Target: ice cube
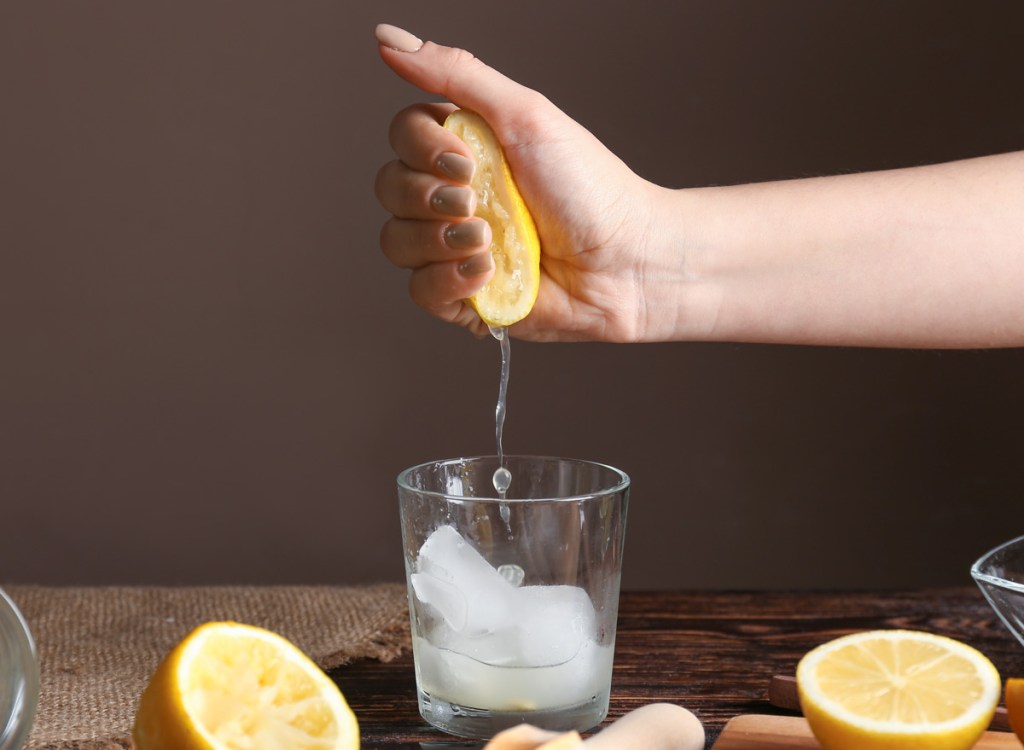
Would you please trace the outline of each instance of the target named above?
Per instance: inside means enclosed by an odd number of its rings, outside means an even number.
[[[516,627],[519,643],[519,666],[537,667],[561,664],[572,660],[588,642],[597,641],[595,609],[586,591],[580,587],[565,585],[527,586],[516,589]]]
[[[413,573],[410,578],[415,595],[419,601],[433,608],[450,627],[456,630],[464,629],[468,616],[468,604],[464,595],[453,583],[426,573]]]
[[[514,589],[511,595],[512,606],[507,607],[505,619],[493,622],[487,631],[456,631],[443,622],[431,632],[430,639],[438,647],[448,653],[460,654],[481,663],[497,667],[540,668],[567,664],[584,654],[588,647],[596,646],[596,617],[592,603],[584,590],[573,586],[557,585],[553,586],[530,586]]]
[[[522,665],[522,645],[521,635],[516,625],[512,622],[508,622],[484,634],[467,635],[442,628],[435,631],[432,635],[432,641],[446,652],[459,654],[481,663],[497,667]]]
[[[417,599],[437,614],[440,620],[425,634],[431,643],[445,652],[459,654],[492,666],[543,667],[569,663],[588,645],[595,645],[597,640],[596,615],[592,602],[584,589],[570,585],[520,586],[525,572],[518,565],[506,564],[496,569],[451,526],[442,526],[432,533],[422,546],[411,581]]]
[[[440,527],[431,534],[421,547],[414,572],[410,578],[416,597],[437,612],[453,633],[468,637],[478,637],[495,631],[504,623],[510,622],[515,617],[513,595],[516,590],[483,556],[452,527],[447,525]]]

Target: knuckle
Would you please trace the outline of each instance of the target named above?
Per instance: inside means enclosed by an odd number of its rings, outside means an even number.
[[[409,295],[414,303],[428,311],[432,312],[438,307],[432,296],[428,291],[428,286],[426,283],[426,273],[427,269],[422,269],[413,272],[410,276],[408,282],[408,289]]]
[[[413,190],[407,175],[407,170],[401,162],[396,159],[385,164],[378,172],[374,182],[374,190],[375,196],[380,204],[391,213],[395,213],[399,207],[406,204],[413,196]]]
[[[462,77],[473,74],[486,66],[481,60],[468,51],[460,48],[450,48],[443,58],[441,74],[442,88],[442,94],[450,98],[450,94]]]
[[[388,131],[388,136],[389,144],[393,150],[397,151],[415,121],[426,111],[428,105],[417,103],[405,107],[398,112],[391,120]]]
[[[374,194],[378,201],[383,204],[386,193],[386,186],[389,180],[388,175],[390,169],[391,161],[381,167],[376,174],[374,181]]]
[[[554,106],[545,95],[532,89],[524,88],[517,100],[518,105],[514,117],[517,129],[530,132],[557,127],[557,122],[552,120],[552,114],[555,110]]]

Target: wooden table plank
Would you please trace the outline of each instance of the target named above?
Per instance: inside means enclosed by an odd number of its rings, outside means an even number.
[[[792,674],[800,657],[810,648],[839,635],[874,628],[910,628],[948,635],[977,647],[993,661],[1003,676],[1024,676],[1024,650],[997,619],[975,588],[963,588],[910,592],[625,592],[621,599],[609,721],[636,707],[657,701],[675,702],[695,712],[708,730],[708,748],[729,719],[740,714],[786,714],[767,703],[767,688],[773,674]],[[361,721],[364,750],[470,748],[477,744],[456,742],[428,726],[418,715],[411,655],[387,664],[363,660],[332,672]]]
[[[800,716],[762,716],[749,714],[736,717],[727,724],[714,746],[713,750],[822,750],[821,746],[815,739],[806,721]],[[1021,744],[1012,733],[987,731],[977,741],[971,750],[1020,750]]]

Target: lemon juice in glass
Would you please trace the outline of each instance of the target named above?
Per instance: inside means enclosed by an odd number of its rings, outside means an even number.
[[[490,456],[429,462],[400,473],[398,484],[419,707],[425,720],[448,733],[469,737],[488,737],[500,730],[524,722],[552,730],[589,729],[602,721],[608,709],[629,483],[624,472],[598,463],[562,458],[518,456]],[[494,473],[504,466],[512,478],[503,498],[493,487]]]

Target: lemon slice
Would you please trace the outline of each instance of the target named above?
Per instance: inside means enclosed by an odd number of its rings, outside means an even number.
[[[798,664],[797,679],[802,709],[816,738],[826,750],[908,750],[913,747],[934,750],[968,750],[987,727],[998,702],[1001,684],[997,670],[983,654],[959,641],[922,632],[894,630],[865,632],[835,639],[812,650]]]
[[[142,694],[132,734],[135,750],[358,750],[360,744],[357,720],[336,685],[291,642],[267,630],[231,622],[216,622],[204,624],[185,637],[162,661]]]
[[[540,268],[540,244],[535,224],[515,182],[499,142],[491,129],[482,117],[471,111],[462,109],[452,112],[445,121],[445,127],[460,137],[469,147],[474,155],[476,166],[471,185],[477,196],[476,215],[489,223],[492,231],[491,252],[494,258],[495,272],[491,280],[468,300],[483,321],[493,327],[506,327],[526,317],[533,307],[539,290]]]

